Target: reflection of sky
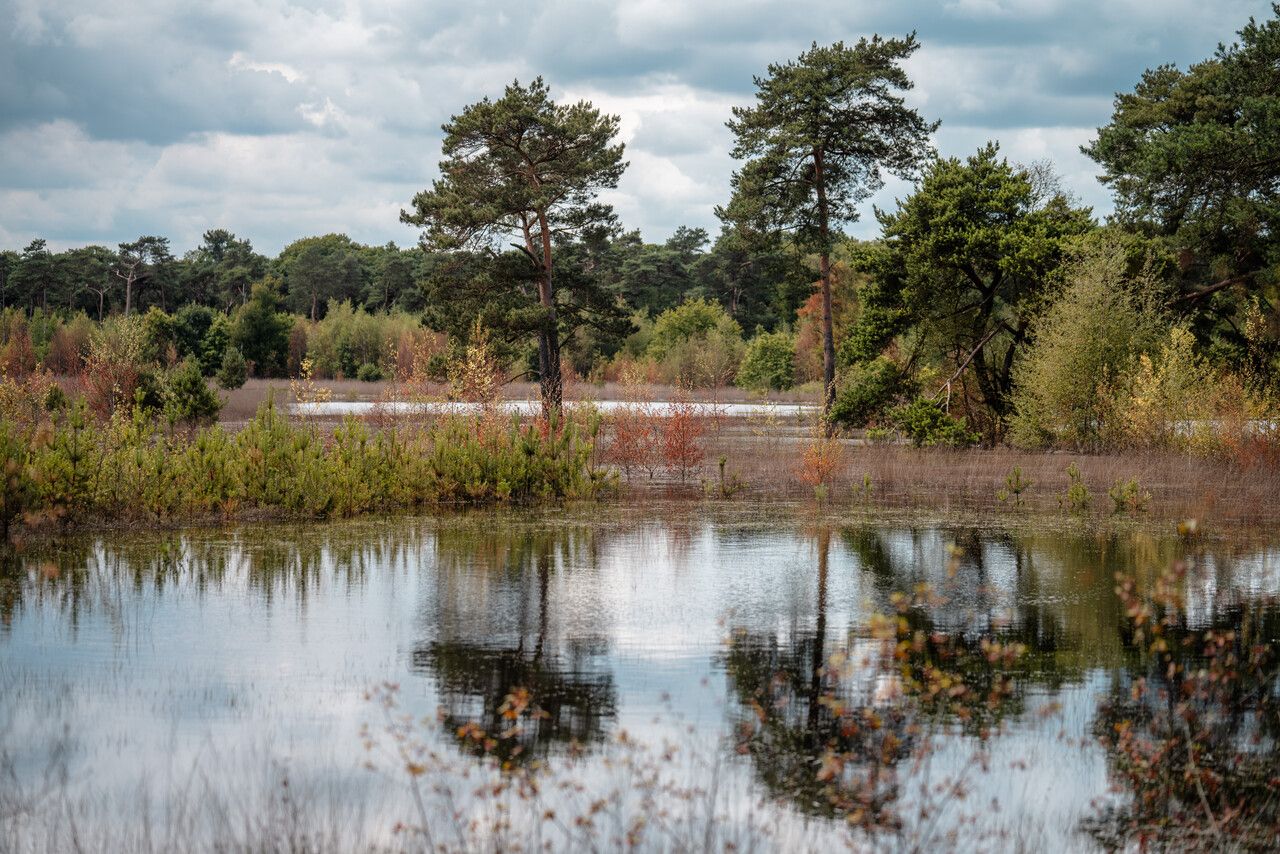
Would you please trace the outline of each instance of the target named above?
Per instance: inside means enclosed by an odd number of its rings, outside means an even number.
[[[0,738],[25,775],[34,775],[65,723],[70,742],[73,789],[132,806],[114,812],[114,821],[127,821],[141,781],[159,793],[179,791],[196,769],[212,788],[264,799],[272,777],[262,770],[274,758],[302,785],[329,792],[336,802],[368,804],[367,827],[385,829],[398,806],[360,772],[359,725],[377,720],[364,690],[384,679],[401,683],[406,703],[427,714],[441,702],[435,678],[410,666],[414,651],[444,640],[489,649],[540,648],[552,667],[585,669],[610,680],[617,711],[604,727],[654,741],[680,736],[692,725],[699,748],[715,754],[735,715],[720,657],[731,631],[744,631],[788,645],[814,632],[818,602],[816,536],[790,522],[736,524],[695,519],[561,520],[556,527],[494,513],[457,522],[401,519],[303,528],[267,528],[185,536],[172,557],[159,557],[160,535],[64,555],[58,579],[44,579],[41,559],[31,557],[12,626],[0,630]],[[1101,613],[1089,597],[1110,587],[1080,584],[1092,547],[1087,540],[1059,549],[1050,538],[966,537],[950,573],[948,545],[963,540],[957,531],[874,527],[857,533],[866,548],[852,548],[839,531],[831,538],[825,602],[828,649],[836,649],[875,610],[888,610],[888,594],[924,581],[946,592],[950,603],[929,614],[939,626],[977,629],[1023,622],[1029,601],[1071,630],[1078,611]],[[1059,843],[1106,787],[1104,759],[1088,738],[1091,715],[1109,677],[1098,659],[1060,693],[1030,688],[1027,714],[993,748],[993,772],[977,778],[975,802],[1001,801],[1003,822],[1037,822],[1037,833]],[[1277,552],[1261,550],[1236,555],[1208,551],[1188,578],[1192,613],[1209,613],[1221,596],[1277,592]],[[725,757],[736,800],[731,812],[761,797],[743,760]],[[959,738],[939,754],[939,767],[955,767],[972,746]],[[1064,704],[1060,716],[1042,721],[1033,709],[1050,700]],[[1029,770],[1003,773],[1018,757],[1030,761]],[[815,831],[797,817],[794,832],[808,838]],[[540,558],[547,568],[545,602],[537,570]]]

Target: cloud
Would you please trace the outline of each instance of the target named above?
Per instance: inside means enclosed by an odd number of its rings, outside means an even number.
[[[1165,62],[1189,63],[1207,56],[1250,17],[1270,15],[1267,1],[1228,0],[1212,4],[1187,0],[945,0],[923,5],[877,0],[709,0],[693,4],[679,0],[549,0],[534,11],[511,0],[381,0],[224,0],[216,4],[186,0],[0,0],[0,241],[12,248],[43,235],[59,246],[132,239],[142,233],[165,233],[179,249],[195,245],[206,227],[228,227],[270,252],[301,235],[341,230],[365,242],[412,242],[416,234],[398,222],[398,210],[436,175],[442,124],[469,102],[498,93],[510,80],[545,76],[557,98],[586,98],[621,117],[631,168],[610,197],[626,224],[659,241],[682,223],[716,229],[712,208],[725,200],[733,164],[725,124],[731,106],[751,101],[753,76],[819,42],[916,31],[923,47],[910,62],[912,104],[943,123],[936,142],[943,153],[964,156],[988,139],[999,139],[1011,160],[1053,159],[1071,190],[1104,212],[1109,200],[1077,147],[1109,118],[1113,93],[1131,88],[1143,69]],[[874,199],[883,205],[907,189],[895,182]],[[854,233],[874,234],[870,206]]]

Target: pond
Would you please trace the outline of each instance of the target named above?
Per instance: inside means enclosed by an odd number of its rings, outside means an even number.
[[[1140,597],[1180,598],[1168,636],[1211,628],[1268,650],[1279,634],[1280,544],[1265,537],[1180,537],[1169,525],[1091,525],[1033,518],[979,519],[820,514],[799,506],[645,502],[634,504],[98,536],[27,547],[0,574],[0,850],[453,849],[722,849],[791,850],[820,847],[1089,850],[1113,842],[1146,790],[1132,782],[1133,742],[1097,737],[1119,727],[1158,728],[1160,703],[1139,691],[1172,671],[1133,630]],[[1252,755],[1274,758],[1274,670],[1265,664],[1214,733]],[[1133,590],[1118,594],[1116,573],[1132,575]]]

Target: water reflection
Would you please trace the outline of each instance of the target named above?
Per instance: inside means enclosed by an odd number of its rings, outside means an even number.
[[[570,636],[553,611],[569,604],[551,596],[553,577],[570,586],[595,582],[572,570],[577,566],[592,566],[598,558],[596,536],[589,530],[446,530],[437,535],[435,593],[420,619],[430,639],[419,642],[412,650],[412,671],[433,679],[438,688],[442,722],[467,750],[509,761],[545,756],[553,745],[582,747],[601,740],[616,713],[617,696],[608,660],[609,645],[606,625],[578,623]],[[514,729],[509,696],[516,690],[526,691],[536,712]]]
[[[551,519],[513,513],[91,538],[0,556],[0,737],[30,750],[61,725],[77,735],[68,778],[102,782],[149,775],[156,764],[269,736],[322,779],[361,762],[356,734],[369,684],[401,682],[406,705],[423,717],[439,716],[442,748],[470,767],[494,757],[511,766],[573,754],[604,774],[612,737],[624,731],[691,739],[718,764],[797,816],[839,816],[839,824],[900,833],[922,806],[917,783],[926,749],[942,776],[965,774],[972,756],[998,753],[1029,765],[1029,782],[1013,787],[1007,773],[966,777],[976,804],[994,801],[1045,831],[1059,847],[1083,845],[1077,829],[1112,783],[1130,793],[1106,822],[1091,824],[1095,839],[1122,845],[1130,833],[1181,814],[1221,827],[1274,786],[1263,770],[1280,762],[1275,661],[1250,658],[1280,640],[1274,596],[1280,589],[1280,553],[1272,542],[1187,541],[1142,530],[1061,531],[950,524],[868,523],[703,516],[686,507],[673,514],[635,509]],[[1134,632],[1131,602],[1115,593],[1117,572],[1132,577],[1138,596],[1176,587],[1179,597],[1165,652]],[[1228,636],[1239,676],[1230,691],[1198,683],[1208,632]],[[1196,756],[1196,776],[1183,765],[1163,768],[1168,779],[1199,780],[1210,809],[1194,786],[1151,788],[1144,745],[1173,745],[1167,756]],[[510,696],[519,689],[537,710],[512,729]],[[213,782],[233,792],[241,780],[230,770]],[[1274,827],[1274,815],[1253,813],[1255,826]],[[1177,564],[1186,570],[1171,587],[1164,573]]]

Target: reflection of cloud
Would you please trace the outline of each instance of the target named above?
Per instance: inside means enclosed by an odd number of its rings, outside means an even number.
[[[507,81],[543,74],[560,97],[584,95],[623,117],[632,169],[612,198],[628,225],[659,241],[681,223],[716,228],[711,208],[724,200],[733,163],[727,155],[729,106],[750,102],[753,75],[795,56],[815,38],[852,40],[873,30],[891,35],[916,29],[924,46],[909,65],[918,86],[909,99],[944,124],[938,142],[943,154],[967,154],[987,138],[999,138],[1012,159],[1051,155],[1065,172],[1067,185],[1087,202],[1104,208],[1108,199],[1076,147],[1108,118],[1112,93],[1132,87],[1142,69],[1170,60],[1183,64],[1206,56],[1250,16],[1270,13],[1264,0],[1063,3],[1059,0],[940,0],[929,10],[877,0],[811,3],[646,0],[616,4],[555,0],[533,17],[507,0],[459,4],[397,0],[368,7],[355,3],[301,7],[285,0],[222,3],[215,12],[198,3],[143,4],[133,0],[0,0],[10,25],[0,35],[0,214],[7,244],[44,234],[60,246],[92,240],[110,243],[148,231],[169,234],[179,250],[194,244],[208,226],[231,226],[269,251],[300,235],[335,230],[372,243],[413,239],[395,214],[435,173],[442,123],[467,103],[498,92]],[[146,166],[179,146],[205,159],[198,185],[171,184]],[[25,143],[48,128],[59,128],[61,173],[50,169]],[[245,141],[236,174],[259,178],[262,188],[229,178],[222,160],[228,138]],[[875,233],[869,205],[854,235]],[[40,205],[13,191],[35,189]],[[283,151],[299,168],[279,168]]]

